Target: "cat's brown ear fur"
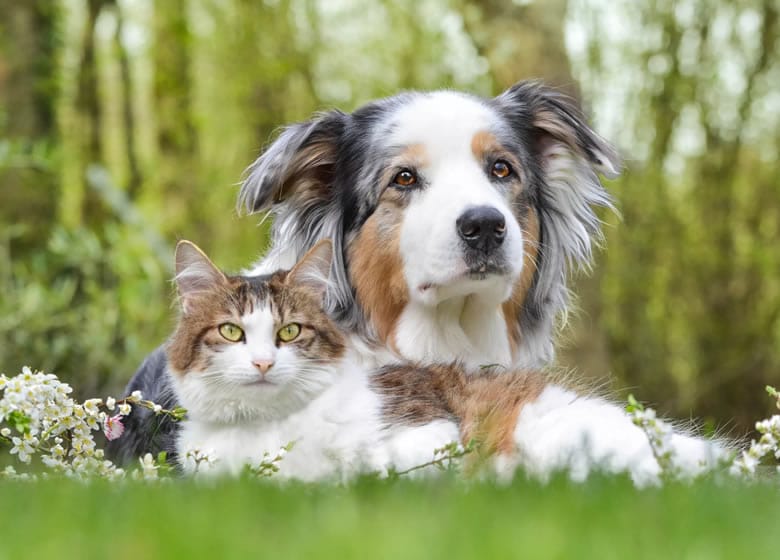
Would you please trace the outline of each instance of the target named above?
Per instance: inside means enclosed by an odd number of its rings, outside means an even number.
[[[188,300],[196,294],[212,290],[216,287],[228,283],[227,278],[212,262],[204,252],[196,245],[190,241],[182,240],[177,245],[175,253],[175,280],[181,300],[182,309],[186,314]]]
[[[313,291],[320,297],[324,297],[329,284],[329,277],[333,256],[333,246],[331,240],[325,239],[315,244],[289,272],[287,278],[287,283],[305,287]]]

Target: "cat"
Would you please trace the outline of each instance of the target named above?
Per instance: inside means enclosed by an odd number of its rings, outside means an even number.
[[[472,373],[460,364],[418,364],[399,361],[369,372],[349,342],[325,311],[333,246],[326,239],[315,246],[291,269],[260,276],[229,276],[218,269],[196,245],[182,240],[176,250],[176,282],[180,298],[181,314],[177,328],[166,346],[168,383],[176,401],[188,411],[175,436],[174,455],[183,472],[193,473],[201,466],[187,459],[195,449],[217,457],[208,472],[236,474],[290,443],[295,445],[280,463],[277,476],[305,480],[345,480],[362,473],[402,472],[432,460],[434,450],[456,441],[468,447],[475,443],[492,471],[510,477],[517,466],[544,479],[557,470],[568,469],[574,478],[583,479],[593,468],[629,473],[639,486],[657,481],[661,470],[645,435],[620,408],[598,397],[585,396],[546,380],[542,372],[488,368]],[[672,442],[683,468],[694,474],[715,463],[723,451],[716,443],[675,433]]]

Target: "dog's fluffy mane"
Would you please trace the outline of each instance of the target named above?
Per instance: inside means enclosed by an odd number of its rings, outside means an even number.
[[[383,117],[424,93],[409,92],[371,103],[350,114],[335,110],[320,113],[310,121],[288,126],[248,169],[240,191],[239,206],[250,213],[269,212],[273,218],[271,249],[261,265],[262,270],[291,266],[320,239],[332,239],[335,250],[328,303],[331,314],[343,327],[371,342],[374,335],[349,279],[348,245],[361,225],[371,214],[377,202],[371,186],[381,172],[374,143],[376,135],[389,132],[383,126]],[[516,327],[520,333],[518,351],[522,364],[538,366],[552,361],[555,319],[569,304],[567,280],[571,269],[590,265],[593,246],[601,240],[600,222],[594,207],[614,208],[611,198],[599,180],[599,173],[611,178],[619,174],[620,162],[614,150],[589,127],[575,103],[559,92],[535,82],[521,82],[493,99],[473,98],[491,108],[533,154],[527,170],[531,185],[529,195],[539,220],[539,246],[532,283],[517,306]]]

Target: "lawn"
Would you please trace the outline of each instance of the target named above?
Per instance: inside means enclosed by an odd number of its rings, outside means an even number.
[[[181,480],[162,484],[49,481],[36,483],[0,482],[0,560],[26,558],[238,558],[384,558],[405,560],[439,558],[618,558],[780,558],[780,488],[766,484],[756,485],[701,483],[638,491],[623,478],[598,478],[577,485],[560,478],[547,485],[520,480],[508,487],[482,483],[464,484],[453,480],[385,482],[368,479],[347,487],[294,485],[280,486],[247,480],[225,481],[210,485]]]

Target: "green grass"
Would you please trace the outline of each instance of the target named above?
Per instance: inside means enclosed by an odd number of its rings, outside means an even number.
[[[780,558],[780,543],[776,532],[780,518],[780,490],[774,486],[702,483],[638,491],[625,479],[595,479],[581,486],[560,479],[547,486],[519,480],[507,488],[484,483],[466,485],[449,480],[384,482],[368,480],[346,487],[290,485],[282,487],[250,481],[226,481],[211,485],[178,480],[165,485],[91,483],[53,481],[31,484],[12,482],[0,483],[0,558],[131,558],[135,559],[174,558],[381,558],[405,560],[439,558],[616,558]]]

